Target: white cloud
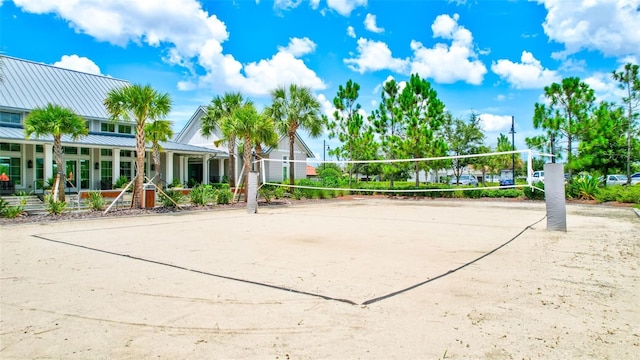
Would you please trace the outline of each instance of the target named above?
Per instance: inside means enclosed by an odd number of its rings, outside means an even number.
[[[321,106],[321,112],[325,115],[330,119],[334,119],[333,116],[334,112],[336,109],[331,101],[323,94],[318,94],[317,98]]]
[[[417,73],[426,78],[432,78],[439,83],[452,83],[458,81],[464,81],[468,83],[477,85],[481,83],[487,70],[483,63],[477,59],[473,43],[473,37],[470,31],[458,24],[459,17],[457,13],[452,17],[445,15],[439,15],[432,25],[433,37],[452,40],[451,45],[440,43],[431,48],[427,48],[420,42],[413,40],[410,48],[415,52],[411,65],[411,73]]]
[[[319,4],[320,0],[310,0],[310,7],[315,10],[319,7]]]
[[[506,100],[506,96],[502,94],[498,94],[500,95],[497,95],[495,99],[498,101],[502,101]]]
[[[387,69],[400,73],[406,73],[408,61],[407,60],[399,59],[393,57],[391,52],[386,43],[361,38],[357,41],[358,47],[357,49],[359,54],[358,58],[344,59],[344,62],[349,68],[362,74],[366,72]]]
[[[376,33],[380,33],[384,32],[384,28],[379,28],[376,23],[376,15],[372,15],[370,13],[366,15],[364,22],[365,28],[370,31]]]
[[[596,72],[583,80],[594,92],[598,101],[607,101],[620,103],[622,97],[626,95],[624,91],[618,88],[618,83],[612,79],[611,73]],[[615,71],[623,70],[620,68]]]
[[[509,131],[511,128],[511,121],[512,119],[510,115],[497,115],[484,113],[479,115],[480,120],[480,124],[483,130],[487,132],[498,132]]]
[[[301,4],[302,0],[275,0],[274,3],[273,8],[276,10],[289,10],[293,9],[297,7]]]
[[[236,60],[232,55],[224,54],[222,45],[229,37],[225,24],[214,15],[203,10],[199,2],[195,0],[175,0],[167,2],[140,0],[121,0],[103,1],[97,0],[75,1],[43,0],[14,0],[15,4],[24,11],[38,14],[53,13],[68,22],[75,31],[89,35],[99,40],[122,46],[132,43],[162,48],[165,52],[164,61],[184,67],[192,72],[192,79],[177,83],[179,90],[190,90],[198,88],[205,88],[216,91],[238,90],[245,91],[249,94],[266,94],[278,85],[294,82],[316,89],[322,89],[326,87],[322,80],[297,57],[315,51],[315,44],[307,38],[293,38],[287,47],[282,48],[270,58],[256,61],[244,65]],[[196,74],[196,70],[204,75]]]
[[[361,6],[367,6],[367,0],[327,0],[327,6],[342,15],[348,17],[355,8]]]
[[[100,68],[91,60],[86,57],[81,57],[75,54],[71,55],[63,55],[60,60],[54,63],[54,66],[77,71],[98,75],[102,75]]]
[[[637,0],[599,0],[577,1],[551,0],[536,0],[544,5],[548,12],[543,27],[546,35],[552,40],[564,44],[565,51],[555,54],[555,58],[562,58],[585,49],[599,51],[608,56],[640,55],[640,11],[638,11],[640,4]]]
[[[348,26],[347,29],[347,34],[349,37],[356,38],[356,34],[354,28],[352,26]]]
[[[316,44],[308,38],[304,37],[305,38],[291,38],[289,43],[287,47],[279,47],[278,49],[279,51],[288,53],[296,57],[302,56],[315,51]]]
[[[517,89],[529,89],[542,88],[554,82],[558,82],[562,79],[557,72],[543,68],[539,60],[534,57],[532,53],[523,50],[521,57],[521,63],[515,63],[505,59],[498,60],[492,64],[491,69],[492,71],[511,84],[511,86]]]

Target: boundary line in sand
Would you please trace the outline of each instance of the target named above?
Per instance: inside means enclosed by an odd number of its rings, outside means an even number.
[[[527,226],[509,240],[486,253],[466,263],[446,272],[421,282],[397,291],[365,301],[360,304],[348,299],[335,298],[330,296],[298,290],[270,284],[208,272],[173,264],[110,251],[64,241],[51,239],[40,235],[31,235],[31,236],[42,240],[108,254],[164,266],[195,273],[248,284],[256,285],[297,294],[321,298],[325,300],[335,301],[353,305],[360,305],[365,306],[394,297],[439,279],[443,278],[477,262],[486,257],[496,252],[515,240],[528,230],[545,219],[547,215]]]

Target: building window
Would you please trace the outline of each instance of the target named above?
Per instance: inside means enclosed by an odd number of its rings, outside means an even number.
[[[112,161],[108,161],[104,160],[100,162],[100,171],[101,189],[111,189],[112,184],[113,186],[112,170],[113,164],[112,166]]]
[[[44,148],[43,145],[36,145],[36,153],[42,153],[44,152]]]
[[[15,185],[21,184],[21,158],[5,157],[0,157],[0,174],[4,174],[8,176],[11,182]]]
[[[36,167],[35,165],[36,171],[36,190],[43,189],[45,184],[44,173],[44,162],[43,158],[36,158]]]
[[[1,112],[0,113],[0,122],[2,123],[17,124],[21,124],[21,116],[19,113]]]
[[[112,149],[101,149],[100,151],[100,155],[103,156],[110,156],[108,157],[112,156]]]
[[[111,123],[102,122],[101,125],[101,131],[104,132],[115,132],[115,124]]]
[[[0,151],[20,152],[20,144],[12,143],[0,143]]]
[[[132,126],[130,125],[119,125],[118,128],[118,133],[123,134],[131,134],[132,130]]]
[[[81,150],[81,155],[90,155],[90,149],[88,148],[83,148],[79,149]]]
[[[128,150],[120,150],[120,157],[130,157],[128,158],[132,157],[132,151]]]
[[[76,147],[70,147],[64,146],[63,148],[63,152],[64,154],[73,155],[77,155],[78,152],[78,148]]]
[[[120,170],[119,175],[127,177],[128,179],[132,179],[132,162],[121,162],[120,165]]]
[[[289,178],[289,170],[288,165],[289,165],[287,156],[283,156],[282,159],[283,159],[282,166],[283,181]]]

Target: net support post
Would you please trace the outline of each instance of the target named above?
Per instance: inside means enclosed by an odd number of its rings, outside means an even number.
[[[258,178],[259,174],[255,171],[251,171],[248,175],[247,194],[247,214],[253,214],[257,213],[258,204],[257,200],[258,190]]]
[[[544,175],[545,197],[547,221],[547,231],[567,231],[566,218],[566,201],[564,177],[564,168],[562,163],[546,163],[544,166]]]

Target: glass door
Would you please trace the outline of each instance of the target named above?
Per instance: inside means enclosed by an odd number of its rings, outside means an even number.
[[[80,161],[79,159],[80,165],[80,189],[89,189],[90,187],[90,161],[87,159],[81,159]]]

